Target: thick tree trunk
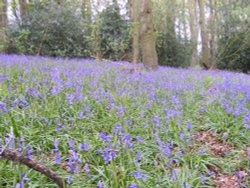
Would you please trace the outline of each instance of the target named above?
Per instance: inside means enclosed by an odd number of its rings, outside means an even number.
[[[203,65],[205,68],[206,69],[210,69],[211,65],[211,63],[209,61],[209,53],[208,40],[208,36],[206,28],[205,11],[205,7],[204,0],[198,0],[199,7],[200,11],[200,26],[201,32],[202,48],[202,56],[201,60]]]
[[[132,61],[133,63],[137,63],[139,60],[139,53],[140,49],[139,42],[139,30],[140,26],[139,21],[139,1],[131,0],[129,2],[130,16],[133,23],[132,30],[133,35],[132,44],[132,49],[133,57]]]
[[[191,39],[191,40],[193,44],[193,48],[191,60],[191,64],[190,67],[193,68],[199,66],[198,57],[197,46],[198,42],[198,30],[197,17],[196,0],[189,0],[188,4],[189,4],[188,8],[189,10],[190,20],[189,24],[190,22]]]
[[[8,19],[7,21],[7,0],[0,0],[0,50],[1,52],[6,38],[6,33],[5,29],[7,28]]]
[[[158,59],[156,49],[155,34],[153,26],[152,11],[151,1],[149,0],[139,0],[140,4],[140,34],[142,53],[142,60],[145,67],[149,69],[157,69],[158,65]]]

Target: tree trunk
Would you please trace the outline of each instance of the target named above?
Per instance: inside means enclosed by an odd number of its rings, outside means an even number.
[[[56,2],[60,7],[63,3],[63,0],[56,0]]]
[[[14,16],[16,21],[20,21],[19,20],[17,13],[17,4],[16,0],[11,0],[10,6],[11,8],[11,12]]]
[[[205,17],[205,7],[204,0],[198,0],[199,7],[200,11],[200,26],[201,32],[202,48],[202,56],[201,60],[203,65],[205,68],[206,69],[210,69],[211,65],[211,63],[209,61],[209,54],[208,41],[208,37],[206,28]]]
[[[189,0],[188,5],[189,3],[188,10],[189,8],[190,21],[190,25],[191,39],[193,46],[191,61],[191,63],[190,67],[193,68],[199,66],[198,57],[197,46],[198,42],[198,30],[197,17],[196,0]]]
[[[27,8],[27,4],[26,0],[19,0],[20,13],[21,21],[25,21],[24,20],[26,14]]]
[[[1,52],[6,39],[6,31],[5,31],[7,27],[8,20],[7,19],[7,0],[0,0],[0,50]]]
[[[132,41],[132,51],[133,57],[132,61],[133,63],[137,63],[139,60],[139,53],[140,49],[139,44],[139,30],[140,26],[139,21],[139,12],[138,14],[139,6],[139,2],[134,0],[130,0],[129,2],[130,16],[133,24],[132,29],[133,38]]]
[[[169,33],[169,34],[173,41],[177,38],[176,30],[175,27],[175,23],[177,20],[177,15],[176,11],[177,7],[177,4],[175,0],[169,0],[171,1],[167,3],[167,5],[169,8],[168,12],[167,13],[167,29]],[[178,37],[181,37],[180,30],[181,32],[181,22],[179,18],[178,23]]]
[[[92,46],[94,50],[94,53],[96,54],[93,54],[95,59],[98,61],[100,61],[101,60],[103,56],[101,44],[101,38],[100,34],[101,35],[100,31],[101,27],[99,20],[98,20],[93,24],[92,33],[91,31],[92,42]]]
[[[209,21],[209,32],[210,30],[209,36],[210,34],[209,40],[210,56],[211,68],[214,68],[216,65],[215,53],[216,49],[216,44],[215,39],[216,41],[215,30],[215,26],[216,12],[214,10],[215,4],[216,6],[216,1],[210,0],[209,1],[210,10]]]
[[[91,22],[92,11],[91,10],[91,0],[82,0],[82,14],[85,21],[90,24]]]
[[[154,30],[153,25],[152,13],[151,0],[140,0],[140,34],[142,53],[142,59],[144,66],[148,69],[157,69],[158,65],[158,59],[156,49],[155,34]]]
[[[185,1],[187,0],[183,0],[182,3],[182,10],[183,8],[182,13],[183,26],[184,34],[184,38],[186,44],[188,40],[187,32],[186,19],[186,2]]]

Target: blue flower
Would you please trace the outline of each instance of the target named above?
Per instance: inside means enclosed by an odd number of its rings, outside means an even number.
[[[70,175],[72,174],[68,175],[67,179],[66,183],[67,181],[67,184],[70,184],[71,183],[72,175]]]
[[[58,154],[56,154],[54,158],[56,164],[60,164],[61,162],[61,156]]]
[[[138,151],[136,154],[136,158],[139,160],[141,160],[142,157],[140,153]]]
[[[189,130],[192,128],[192,123],[188,123],[186,126],[186,129]]]
[[[112,148],[107,147],[107,148],[96,150],[97,153],[100,153],[103,158],[105,162],[106,163],[107,163],[115,158],[116,158],[118,150],[110,149]]]
[[[70,139],[68,143],[70,148],[73,148],[74,146],[74,140],[72,138],[71,141]]]
[[[103,184],[102,181],[99,181],[98,184],[98,188],[103,188]]]
[[[133,184],[135,183],[132,184],[126,188],[137,188],[137,184]]]
[[[24,181],[29,181],[30,179],[26,177],[26,173],[24,171],[21,175],[20,182],[17,183],[15,187],[16,188],[25,188],[24,185]]]
[[[133,175],[136,179],[143,179],[141,180],[145,181],[147,180],[147,176],[145,174],[144,175],[142,171],[138,170],[139,171],[134,171],[129,174]]]

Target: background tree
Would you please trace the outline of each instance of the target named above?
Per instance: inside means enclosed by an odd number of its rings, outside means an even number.
[[[140,0],[140,34],[142,53],[142,61],[146,68],[151,69],[156,69],[158,66],[158,59],[156,50],[155,35],[153,24],[152,13],[152,8],[151,1],[149,0]]]
[[[200,19],[199,21],[201,33],[202,51],[202,55],[201,59],[202,65],[206,68],[204,69],[209,69],[211,66],[211,64],[209,60],[209,55],[208,38],[207,29],[205,15],[205,4],[204,0],[198,0],[199,8]]]
[[[82,11],[82,15],[84,20],[86,20],[89,25],[91,22],[92,11],[91,0],[81,0],[82,9],[81,9]]]
[[[84,57],[92,57],[97,59],[124,60],[135,62],[143,60],[148,66],[156,67],[157,62],[161,65],[177,67],[199,67],[200,64],[205,69],[217,68],[249,72],[249,56],[247,52],[249,48],[249,32],[250,2],[247,0],[236,1],[232,0],[153,0],[149,1],[137,0],[127,0],[127,8],[124,0],[8,0],[10,22],[7,25],[7,13],[6,0],[1,0],[1,50],[9,53],[32,54],[55,56]],[[145,61],[146,55],[154,59]],[[144,12],[145,5],[149,6]],[[154,48],[157,52],[157,56],[155,55]],[[149,50],[149,54],[144,52]]]
[[[157,42],[156,40],[159,64],[164,65],[178,67],[189,67],[190,63],[192,47],[188,35],[184,31],[184,22],[189,21],[185,18],[187,13],[186,10],[182,11],[183,5],[182,1],[166,0],[157,0],[159,1],[154,1],[153,6],[153,20],[156,31],[157,37]],[[187,24],[186,25],[186,29],[188,29]]]
[[[8,22],[7,15],[7,0],[0,0],[0,50],[2,50],[3,49],[6,38],[6,30]]]
[[[246,0],[238,1],[224,0],[219,2],[216,6],[217,10],[217,16],[216,23],[217,43],[218,49],[216,55],[217,64],[216,67],[220,69],[234,70],[239,71],[246,72],[244,73],[250,72],[250,55],[249,51],[250,47],[250,40],[249,42],[250,34],[250,10],[250,2]]]
[[[22,21],[24,21],[27,11],[27,4],[26,0],[19,0],[20,15]]]
[[[98,15],[96,19],[96,31],[98,35],[94,39],[95,42],[100,44],[99,50],[101,50],[102,58],[109,59],[119,60],[123,59],[126,55],[130,45],[128,44],[130,43],[129,36],[129,29],[128,22],[122,17],[120,13],[120,9],[117,3],[115,1],[112,3],[106,8],[101,12]],[[99,40],[99,42],[97,41],[95,40]]]
[[[197,13],[197,8],[196,0],[188,0],[188,4],[189,18],[190,31],[192,47],[192,54],[191,61],[190,65],[192,69],[193,68],[199,66],[198,55],[197,47],[198,41],[198,30]]]
[[[139,60],[140,49],[139,42],[140,27],[139,18],[139,1],[129,0],[129,5],[130,15],[132,23],[132,52],[133,56],[132,61],[133,63],[137,63]]]

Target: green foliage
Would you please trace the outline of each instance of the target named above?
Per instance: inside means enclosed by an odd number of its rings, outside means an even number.
[[[7,46],[7,52],[14,53],[30,54],[34,55],[34,54],[54,56],[65,56],[84,57],[89,55],[87,39],[85,37],[89,32],[88,26],[84,24],[81,12],[76,12],[76,6],[72,5],[58,7],[58,5],[51,3],[47,3],[43,4],[36,2],[29,12],[25,20],[20,23],[16,23],[12,25],[10,29],[9,40]]]
[[[244,72],[246,73],[250,71],[250,52],[249,54],[250,48],[250,42],[249,37],[250,39],[250,33],[242,32],[235,32],[229,36],[225,36],[220,40],[219,45],[219,52],[218,56],[219,61],[217,65],[219,69],[223,69],[239,71]]]
[[[192,51],[191,43],[189,41],[185,41],[182,39],[178,39],[174,36],[172,35],[168,32],[169,33],[159,33],[157,39],[157,50],[159,62],[160,65],[165,65],[175,67],[188,67],[190,64],[191,55]]]
[[[129,29],[129,25],[127,21],[121,16],[119,8],[116,4],[113,4],[102,11],[98,16],[96,24],[99,29],[99,33],[100,45],[102,53],[104,58],[117,60],[119,59],[123,59],[129,49],[130,45]]]

